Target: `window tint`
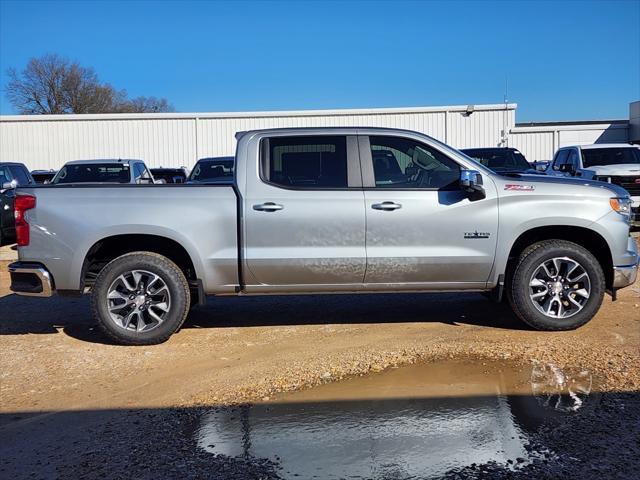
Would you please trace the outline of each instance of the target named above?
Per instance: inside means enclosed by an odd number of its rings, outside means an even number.
[[[23,168],[19,167],[20,166],[10,165],[9,168],[13,176],[17,181],[19,185],[24,186],[22,185],[27,185],[31,182],[28,175]]]
[[[614,148],[583,149],[582,153],[584,168],[589,168],[593,166],[599,166],[625,164],[640,164],[640,149],[634,147]]]
[[[387,137],[371,136],[370,141],[376,188],[417,188],[440,189],[457,189],[459,184],[460,168],[458,164],[437,150],[412,140],[398,137]]]
[[[578,166],[578,155],[576,150],[575,149],[571,149],[566,163],[571,164],[573,164],[576,168],[577,170]]]
[[[305,188],[348,188],[346,137],[342,136],[314,136],[312,137],[275,137],[268,140],[268,146],[263,165],[263,174],[269,182],[286,187]]]
[[[197,162],[188,180],[195,182],[211,182],[230,183],[233,181],[234,173],[234,165],[235,159],[232,157],[222,157],[218,158],[202,159]]]
[[[8,166],[4,166],[0,165],[0,186],[1,188],[2,184],[8,182],[12,180],[12,176],[9,170]]]
[[[63,167],[56,175],[52,181],[53,184],[72,183],[96,182],[119,183],[129,183],[130,179],[130,174],[129,165],[121,164],[70,164]]]
[[[553,166],[553,170],[559,170],[560,165],[566,163],[566,162],[569,152],[568,150],[560,150],[556,155]]]

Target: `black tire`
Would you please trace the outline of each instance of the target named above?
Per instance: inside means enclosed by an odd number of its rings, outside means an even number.
[[[108,263],[99,274],[92,289],[92,297],[91,301],[92,311],[102,332],[115,343],[125,345],[151,345],[165,342],[169,337],[181,327],[187,316],[191,302],[189,285],[183,273],[176,264],[164,256],[150,252],[133,252],[121,256]],[[161,322],[147,331],[137,331],[117,324],[111,317],[109,312],[108,299],[109,289],[119,276],[135,270],[146,271],[158,276],[166,286],[170,296],[169,308]]]
[[[515,314],[528,325],[539,330],[555,331],[575,329],[585,324],[595,316],[602,303],[605,291],[605,276],[601,266],[596,258],[586,249],[572,242],[561,240],[547,240],[531,245],[521,254],[509,279],[508,290],[508,300]],[[589,277],[591,290],[588,298],[580,311],[566,318],[556,318],[546,315],[537,309],[530,297],[529,284],[533,274],[542,263],[557,257],[567,257],[579,263]]]

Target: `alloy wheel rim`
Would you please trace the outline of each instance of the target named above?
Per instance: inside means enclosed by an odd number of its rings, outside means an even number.
[[[137,332],[147,332],[156,328],[164,322],[169,313],[171,305],[171,294],[165,281],[158,275],[146,270],[132,270],[119,275],[111,284],[108,290],[106,302],[108,311],[111,319],[118,327],[128,331]]]
[[[582,310],[590,298],[591,290],[591,281],[586,269],[577,261],[568,257],[555,257],[544,261],[534,270],[529,282],[529,296],[536,309],[548,317],[559,319],[569,318]]]

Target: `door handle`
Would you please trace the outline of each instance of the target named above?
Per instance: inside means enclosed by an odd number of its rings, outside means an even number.
[[[262,211],[271,212],[281,210],[284,208],[283,205],[278,204],[271,202],[266,202],[262,204],[253,205],[253,209],[257,211]]]
[[[402,205],[394,202],[388,201],[387,201],[380,203],[376,204],[372,204],[371,208],[376,210],[391,211],[399,209],[403,206]]]

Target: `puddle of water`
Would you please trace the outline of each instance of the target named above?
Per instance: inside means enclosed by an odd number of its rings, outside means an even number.
[[[281,475],[286,478],[424,478],[441,476],[449,470],[492,461],[506,466],[527,462],[527,432],[556,409],[549,399],[563,371],[545,366],[519,367],[511,364],[444,362],[402,368],[379,374],[325,385],[305,391],[282,395],[268,403],[211,411],[203,417],[197,433],[198,445],[211,453],[269,459],[282,465]],[[557,392],[565,407],[572,397],[566,392]],[[586,403],[587,392],[580,393],[580,408]],[[570,375],[564,374],[564,384],[571,384]],[[577,383],[586,391],[583,378]]]

